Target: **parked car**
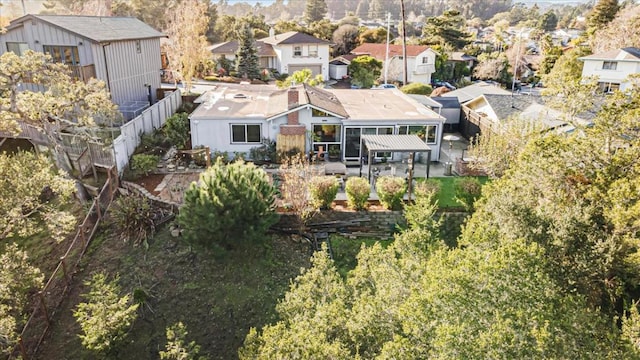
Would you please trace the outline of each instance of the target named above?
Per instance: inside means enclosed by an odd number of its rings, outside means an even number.
[[[449,89],[450,90],[456,90],[457,88],[450,83],[445,81],[436,81],[431,83],[433,88],[441,87],[445,87]]]
[[[374,87],[371,88],[373,89],[397,89],[397,87],[393,84],[381,84],[381,85]]]

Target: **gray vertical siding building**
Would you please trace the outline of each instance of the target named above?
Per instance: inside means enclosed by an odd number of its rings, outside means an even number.
[[[156,102],[156,91],[161,85],[160,75],[161,65],[160,40],[164,35],[136,18],[125,17],[72,16],[50,15],[26,15],[12,21],[4,34],[0,34],[0,55],[10,50],[19,55],[28,49],[50,54],[54,61],[67,64],[72,70],[74,77],[86,81],[93,77],[104,81],[108,86],[113,102],[123,107],[133,102]]]

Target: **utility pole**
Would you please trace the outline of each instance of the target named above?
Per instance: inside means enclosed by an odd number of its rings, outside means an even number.
[[[406,30],[405,15],[405,11],[404,0],[401,0],[401,5],[402,27],[402,36],[403,58],[403,86],[408,84],[407,83],[407,67],[406,44]]]
[[[388,60],[389,55],[389,51],[390,33],[390,14],[388,11],[387,16],[387,32],[386,47],[384,71],[384,84],[387,84],[387,78],[389,63],[389,58]]]

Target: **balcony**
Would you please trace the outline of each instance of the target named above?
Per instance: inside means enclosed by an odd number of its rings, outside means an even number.
[[[433,64],[417,64],[413,73],[417,75],[420,74],[430,74],[435,72],[435,65]]]
[[[83,66],[79,65],[70,65],[68,66],[71,71],[71,77],[75,79],[81,80],[86,83],[92,78],[96,78],[95,67],[94,63],[93,64]]]

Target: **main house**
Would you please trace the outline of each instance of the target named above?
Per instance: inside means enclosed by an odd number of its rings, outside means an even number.
[[[258,52],[260,67],[264,69],[274,69],[283,74],[290,74],[303,69],[310,69],[314,75],[321,74],[325,80],[329,78],[329,51],[330,43],[326,41],[304,33],[298,32],[289,32],[275,35],[272,30],[271,36],[262,39],[256,40],[254,45]],[[235,55],[238,49],[238,43],[236,40],[214,45],[210,49],[214,57],[222,55],[229,60],[235,60]]]
[[[640,74],[640,48],[632,47],[619,49],[578,58],[584,62],[582,74],[582,78],[592,77],[596,77],[601,90],[607,93],[617,90],[625,90],[631,85],[627,79],[629,75],[636,74]]]
[[[369,43],[365,43],[352,50],[350,54],[359,55],[368,55],[373,57],[382,62],[388,77],[388,81],[403,81],[403,52],[402,45],[398,45],[390,44],[388,54],[387,51],[387,44]],[[410,83],[415,82],[431,84],[431,76],[435,71],[435,62],[437,53],[427,46],[419,45],[406,45],[407,69],[407,81]]]
[[[438,161],[444,118],[398,90],[355,90],[321,89],[305,85],[279,91],[269,86],[241,86],[229,84],[203,94],[200,100],[201,104],[190,116],[192,146],[209,146],[212,150],[247,154],[253,147],[260,146],[264,138],[278,142],[299,144],[299,150],[326,151],[330,153],[339,153],[342,161],[359,161],[364,154],[361,145],[361,135],[383,135],[416,134],[422,137],[431,148],[431,161]],[[392,159],[400,159],[401,154],[393,154]],[[377,157],[388,157],[392,154],[377,154]]]
[[[85,81],[95,77],[105,82],[111,94],[112,101],[119,105],[125,117],[130,118],[137,114],[127,114],[127,108],[148,105],[156,101],[156,90],[160,88],[160,71],[161,67],[160,38],[165,36],[139,20],[130,17],[65,16],[55,15],[26,15],[12,21],[8,26],[6,33],[0,35],[0,54],[9,51],[21,55],[28,49],[49,54],[55,62],[68,64],[75,78]]]

